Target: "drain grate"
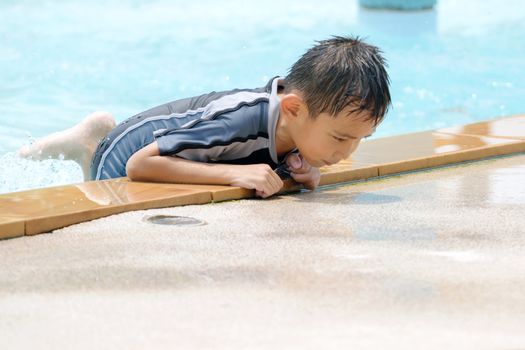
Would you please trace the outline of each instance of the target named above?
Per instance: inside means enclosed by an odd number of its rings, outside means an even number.
[[[156,215],[152,216],[144,216],[143,221],[155,224],[163,225],[186,226],[199,226],[208,224],[205,221],[190,217],[181,216],[167,215]]]

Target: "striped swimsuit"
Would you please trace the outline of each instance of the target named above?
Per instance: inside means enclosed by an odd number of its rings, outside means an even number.
[[[118,125],[99,143],[91,164],[91,180],[98,180],[126,176],[126,163],[134,153],[156,140],[161,156],[175,156],[194,161],[213,163],[246,164],[266,163],[275,169],[284,159],[276,154],[275,133],[279,112],[279,100],[277,94],[279,77],[273,77],[265,87],[252,89],[238,89],[220,92],[216,92],[170,102],[131,117]]]

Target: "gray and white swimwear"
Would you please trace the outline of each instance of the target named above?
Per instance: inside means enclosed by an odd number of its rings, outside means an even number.
[[[275,132],[279,114],[278,83],[281,77],[273,77],[265,87],[250,89],[236,89],[228,91],[216,92],[170,102],[151,109],[136,115],[119,124],[99,143],[91,164],[91,180],[98,180],[126,176],[126,163],[134,153],[151,143],[157,141],[161,156],[175,156],[194,161],[213,163],[246,164],[266,163],[275,169],[284,157],[277,157],[275,142]]]

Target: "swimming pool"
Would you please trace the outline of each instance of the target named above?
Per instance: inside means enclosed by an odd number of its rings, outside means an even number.
[[[521,0],[510,0],[505,2],[465,0],[460,3],[450,0],[439,0],[435,10],[417,12],[373,11],[360,8],[355,1],[325,1],[322,6],[314,0],[280,2],[272,0],[248,7],[239,0],[232,0],[225,4],[207,0],[194,3],[167,0],[147,1],[71,1],[64,4],[31,0],[1,2],[0,7],[0,148],[0,193],[82,181],[81,170],[74,163],[55,161],[34,162],[18,159],[13,152],[29,140],[73,125],[94,110],[109,110],[120,121],[147,108],[175,99],[214,90],[261,86],[273,75],[286,74],[287,68],[316,40],[333,35],[357,34],[382,48],[389,63],[394,107],[374,137],[430,129],[523,112],[525,58],[525,7]]]

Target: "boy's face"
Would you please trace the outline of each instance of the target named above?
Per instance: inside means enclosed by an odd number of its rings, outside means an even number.
[[[322,113],[314,119],[304,115],[298,126],[298,132],[295,141],[297,147],[300,153],[308,163],[315,167],[320,167],[333,164],[349,157],[356,149],[362,139],[369,136],[375,131],[376,127],[373,120],[364,120],[367,116],[368,111],[355,112],[349,116],[347,108],[333,118],[327,113]]]

